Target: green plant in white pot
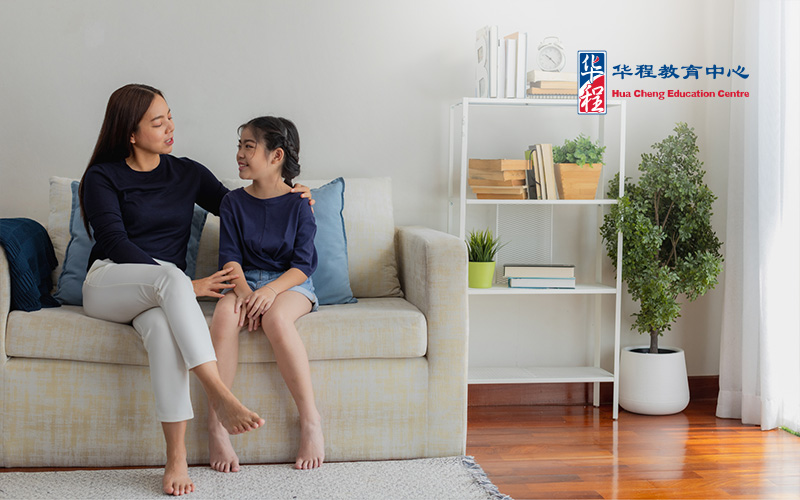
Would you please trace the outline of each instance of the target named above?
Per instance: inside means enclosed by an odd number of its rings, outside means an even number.
[[[468,252],[469,264],[468,273],[469,287],[474,288],[491,288],[495,269],[495,264],[494,259],[499,249],[504,245],[500,243],[499,237],[495,237],[489,229],[482,231],[471,231],[468,235],[466,242]]]
[[[624,195],[605,217],[601,230],[608,254],[615,265],[617,261],[617,233],[623,234],[622,276],[633,299],[639,302],[640,308],[632,327],[650,338],[649,347],[627,348],[622,352],[620,371],[620,403],[625,409],[639,413],[660,414],[677,413],[687,406],[689,398],[684,355],[681,349],[658,348],[658,340],[680,315],[682,296],[691,302],[714,287],[722,267],[721,244],[711,225],[712,207],[716,197],[703,181],[704,171],[697,155],[696,134],[684,123],[678,123],[671,135],[653,146],[655,153],[642,155],[641,175],[637,184],[626,179]],[[683,372],[675,390],[669,387],[675,377],[662,373],[666,363],[674,363],[678,372]],[[609,199],[619,196],[619,174],[609,182]]]

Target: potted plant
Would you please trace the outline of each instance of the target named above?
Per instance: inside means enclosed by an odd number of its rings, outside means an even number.
[[[468,266],[468,279],[469,287],[474,288],[491,288],[494,276],[495,264],[494,259],[497,252],[502,246],[499,239],[494,237],[490,230],[478,231],[480,232],[471,231],[468,236],[466,243],[468,251],[469,262]]]
[[[559,199],[594,199],[596,194],[602,169],[603,155],[606,147],[593,142],[581,133],[576,139],[566,140],[563,146],[553,146],[553,157]]]
[[[667,414],[681,412],[689,402],[688,384],[683,351],[679,349],[659,348],[658,340],[680,315],[682,297],[692,301],[714,287],[722,267],[721,245],[711,225],[712,207],[716,197],[703,181],[704,171],[697,155],[696,134],[684,123],[679,123],[674,129],[675,134],[654,145],[655,153],[643,155],[639,168],[641,175],[637,184],[626,179],[624,194],[605,216],[601,231],[609,257],[617,265],[617,235],[620,231],[623,237],[622,276],[633,299],[639,302],[640,308],[632,328],[650,336],[650,346],[623,349],[620,362],[620,405],[628,411],[651,414]],[[609,183],[608,198],[617,198],[619,191],[619,173]],[[667,369],[675,370],[678,374],[667,374]]]

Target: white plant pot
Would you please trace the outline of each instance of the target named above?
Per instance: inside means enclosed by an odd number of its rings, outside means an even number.
[[[620,386],[619,403],[621,407],[630,412],[651,415],[666,415],[681,412],[686,408],[690,399],[684,351],[678,348],[660,347],[659,351],[668,351],[657,354],[647,353],[649,346],[633,346],[622,348],[620,362]],[[643,348],[644,352],[634,352]]]

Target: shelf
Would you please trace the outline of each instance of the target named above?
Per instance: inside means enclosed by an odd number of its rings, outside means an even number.
[[[489,288],[468,288],[468,295],[521,295],[540,294],[553,295],[557,294],[574,295],[584,295],[607,294],[613,295],[617,293],[616,287],[599,284],[588,285],[584,284],[577,284],[575,288],[567,288],[563,289],[553,288],[513,288],[509,287],[505,284],[496,284]]]
[[[512,200],[490,199],[466,199],[465,202],[468,205],[613,205],[617,204],[617,199],[575,200]]]
[[[529,383],[578,383],[601,382],[614,382],[614,374],[597,367],[529,367],[525,368],[517,367],[470,367],[468,375],[468,384],[506,384]]]
[[[465,98],[451,107],[460,106],[466,103],[469,105],[507,106],[564,106],[577,107],[576,102],[577,96],[565,98],[547,99],[539,98]],[[606,104],[609,107],[613,107],[624,106],[625,101],[621,100],[608,100]]]

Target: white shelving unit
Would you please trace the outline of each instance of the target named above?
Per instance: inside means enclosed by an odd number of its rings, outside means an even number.
[[[495,207],[497,228],[512,211],[511,217],[523,217],[530,211],[532,219],[523,226],[539,242],[549,243],[549,258],[552,259],[553,232],[552,227],[553,212],[571,206],[596,207],[597,231],[594,260],[594,283],[579,282],[574,289],[532,289],[510,288],[500,279],[489,289],[468,289],[471,304],[483,296],[545,295],[556,296],[594,295],[594,313],[593,352],[588,366],[514,367],[469,367],[469,384],[554,383],[594,383],[593,404],[599,407],[599,383],[613,383],[613,419],[618,417],[621,293],[621,275],[622,235],[618,235],[617,270],[614,285],[603,284],[603,259],[605,254],[599,232],[604,208],[617,203],[614,199],[576,200],[477,200],[467,185],[468,160],[470,156],[470,110],[474,108],[488,108],[492,110],[511,107],[524,107],[531,113],[548,109],[561,109],[567,113],[576,113],[575,100],[466,98],[450,107],[450,127],[448,193],[449,197],[448,231],[465,240],[469,206]],[[603,340],[607,341],[612,332],[603,331],[601,319],[601,298],[610,296],[614,299],[613,346],[613,367],[601,368],[601,351]],[[607,165],[624,180],[626,111],[625,101],[607,101],[607,108],[619,113],[619,135],[618,170],[606,160]],[[584,120],[596,119],[601,143],[606,144],[606,115],[595,117],[580,117]],[[528,262],[544,263],[540,254],[529,257]],[[517,152],[508,153],[517,157],[528,144],[519,144]],[[457,155],[456,140],[460,131],[460,154]],[[456,118],[460,110],[461,126],[457,128]],[[624,183],[620,183],[620,197],[623,193]],[[472,331],[472,337],[483,333]],[[531,142],[537,142],[536,137],[530,137]]]

